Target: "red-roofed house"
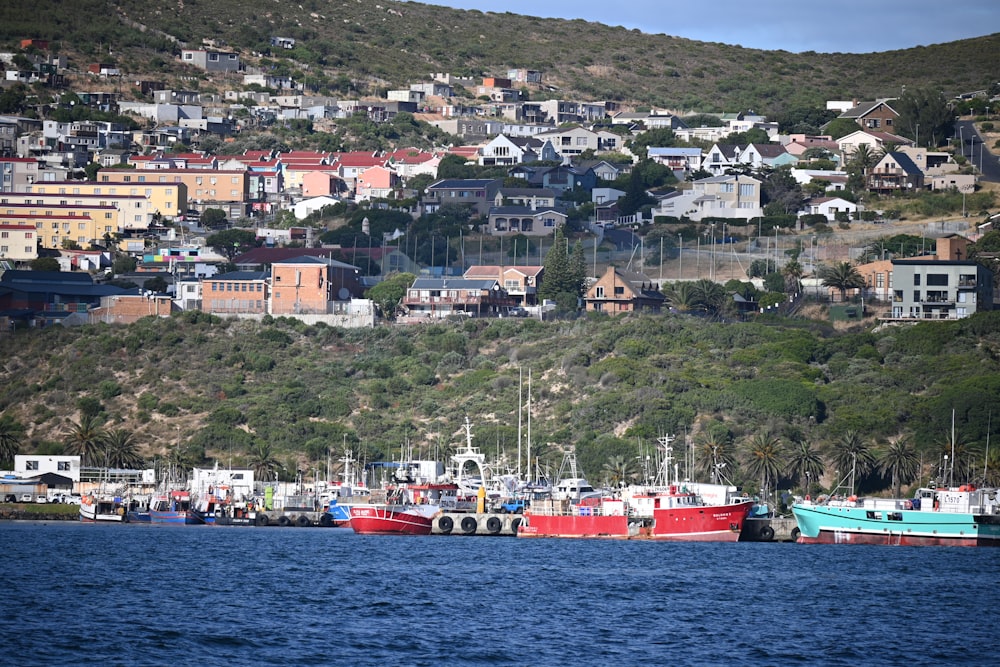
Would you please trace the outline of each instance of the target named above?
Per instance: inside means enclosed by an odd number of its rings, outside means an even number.
[[[544,266],[514,266],[474,265],[465,271],[463,277],[469,279],[497,279],[508,295],[516,300],[520,306],[537,305],[537,291],[543,278]]]
[[[398,184],[398,177],[394,171],[382,166],[376,166],[365,170],[358,176],[356,187],[356,199],[363,200],[378,198],[389,198]]]
[[[298,177],[303,197],[335,196],[346,190],[346,186],[338,174],[338,169],[332,166],[326,167],[316,168],[306,171],[291,170],[287,172],[289,176],[287,183],[289,187],[295,187],[293,175]]]

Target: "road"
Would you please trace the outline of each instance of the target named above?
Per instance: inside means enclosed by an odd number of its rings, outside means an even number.
[[[1000,160],[986,148],[984,139],[976,129],[973,122],[963,120],[956,122],[955,136],[962,140],[961,154],[965,156],[970,162],[982,172],[981,180],[989,182],[1000,183]]]

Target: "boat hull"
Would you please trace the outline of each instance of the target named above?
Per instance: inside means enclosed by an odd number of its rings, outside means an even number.
[[[82,523],[122,523],[127,520],[126,511],[119,500],[106,500],[87,497],[82,500],[79,510],[79,518]]]
[[[794,505],[792,509],[798,525],[799,535],[797,542],[807,544],[866,544],[904,546],[1000,546],[1000,516],[959,513],[932,512],[916,510],[896,510],[892,512],[875,511],[860,507]]]
[[[350,524],[355,533],[362,534],[389,534],[430,535],[433,524],[433,513],[412,508],[371,505],[350,507]]]
[[[654,510],[652,521],[646,521],[623,515],[579,514],[553,515],[527,513],[518,531],[518,537],[604,538],[609,539],[629,539],[663,541],[678,541],[733,542],[738,541],[743,524],[753,503],[747,502],[721,506],[697,506]]]
[[[202,525],[205,523],[193,510],[173,511],[166,511],[150,510],[150,519],[151,523],[160,524],[183,525]]]

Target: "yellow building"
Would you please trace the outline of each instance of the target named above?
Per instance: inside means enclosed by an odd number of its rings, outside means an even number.
[[[107,196],[111,197],[124,196],[142,196],[150,200],[153,214],[158,213],[162,216],[171,219],[185,214],[188,209],[186,184],[174,182],[126,182],[120,178],[116,181],[103,181],[37,182],[26,187],[27,192],[47,194]],[[111,174],[122,174],[122,170],[111,170]]]
[[[244,204],[249,201],[249,175],[247,171],[200,169],[155,169],[137,170],[102,170],[98,172],[98,183],[107,184],[115,184],[122,187],[131,186],[143,187],[147,184],[162,183],[185,184],[187,200],[191,203],[204,203],[211,202]]]
[[[38,244],[42,248],[61,249],[64,240],[74,241],[84,248],[89,248],[93,242],[102,242],[106,234],[113,234],[119,230],[119,220],[123,212],[111,205],[100,206],[94,205],[88,206],[37,204],[32,203],[18,204],[0,204],[0,226],[33,226]]]
[[[0,261],[4,260],[22,262],[37,259],[37,233],[34,225],[26,221],[19,222],[13,219],[8,220],[0,217]]]
[[[0,213],[4,212],[8,205],[32,205],[35,211],[54,210],[61,210],[70,215],[69,211],[76,209],[100,208],[111,206],[118,210],[119,214],[115,219],[116,231],[137,230],[149,229],[153,212],[152,202],[143,195],[99,195],[26,192],[0,193]],[[33,215],[48,215],[42,212],[37,212]],[[103,221],[108,216],[101,216]]]

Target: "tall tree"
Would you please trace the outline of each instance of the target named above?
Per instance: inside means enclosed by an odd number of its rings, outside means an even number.
[[[572,283],[578,296],[582,296],[585,291],[587,283],[587,264],[582,244],[578,241],[574,245],[572,254],[570,258],[569,267],[572,279]]]
[[[745,445],[746,471],[759,479],[762,492],[767,498],[778,479],[784,463],[783,458],[782,444],[779,438],[768,432],[761,432],[752,436]]]
[[[941,92],[923,88],[906,90],[902,96],[893,103],[893,108],[900,114],[896,121],[896,132],[910,139],[914,139],[918,146],[937,147],[954,133],[954,125],[955,113]]]
[[[842,301],[846,299],[846,293],[848,289],[859,289],[865,287],[865,282],[858,269],[849,262],[844,261],[830,265],[821,265],[817,272],[823,286],[839,290]]]
[[[887,447],[879,453],[877,457],[879,471],[883,474],[890,474],[893,497],[900,497],[902,483],[910,481],[914,479],[919,469],[919,458],[908,439],[904,437],[899,437],[889,443]]]
[[[250,452],[248,459],[248,464],[254,471],[256,478],[263,480],[276,480],[278,470],[280,463],[274,455],[271,446],[264,442],[257,442]]]
[[[861,436],[857,431],[851,430],[845,433],[838,441],[833,444],[830,450],[830,459],[836,467],[838,479],[838,483],[842,480],[850,478],[853,485],[857,477],[865,475],[873,469],[876,459],[871,447]]]
[[[13,461],[19,450],[25,431],[24,426],[17,421],[10,415],[5,414],[0,417],[0,464],[9,464],[11,468]]]
[[[561,294],[576,293],[576,286],[567,251],[567,243],[561,227],[557,227],[554,234],[553,245],[546,254],[544,262],[544,273],[541,284],[538,289],[538,295],[540,299],[556,299]]]
[[[106,458],[108,467],[128,469],[141,469],[145,462],[138,450],[138,444],[133,431],[120,428],[107,431],[105,436]]]
[[[259,246],[255,231],[246,229],[228,229],[213,234],[207,237],[206,243],[221,254],[231,260],[251,248]]]
[[[820,452],[813,447],[809,442],[803,440],[795,443],[790,449],[788,456],[789,471],[799,479],[799,483],[805,493],[809,493],[808,484],[809,479],[818,480],[824,471],[825,467],[823,458]]]
[[[66,444],[68,453],[81,456],[81,464],[85,466],[92,466],[105,465],[105,453],[106,433],[96,416],[89,414],[83,414],[77,422],[71,423],[67,436]]]

